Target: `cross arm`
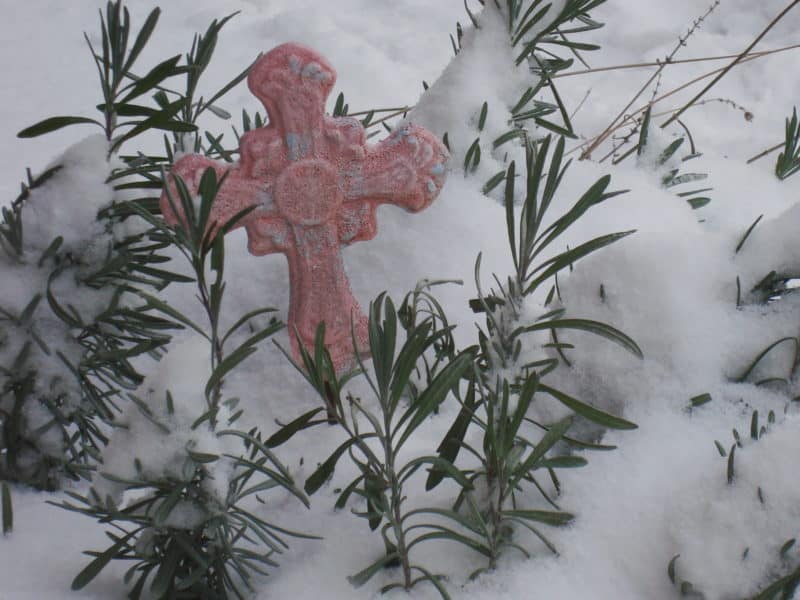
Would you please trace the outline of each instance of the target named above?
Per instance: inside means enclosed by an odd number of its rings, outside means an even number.
[[[202,175],[209,167],[215,170],[218,180],[227,175],[219,189],[212,210],[210,220],[218,226],[226,223],[241,211],[253,205],[263,204],[263,194],[259,182],[244,176],[238,164],[221,163],[199,155],[189,155],[177,160],[167,180],[167,188],[161,193],[160,206],[164,217],[167,222],[173,225],[185,220],[184,214],[176,214],[169,200],[167,189],[168,189],[176,209],[181,213],[180,201],[175,181],[176,175],[182,178],[191,194],[197,194]],[[237,223],[236,227],[246,226],[249,216]]]
[[[446,167],[449,156],[443,144],[430,132],[414,125],[408,125],[394,131],[391,136],[369,149],[362,164],[346,175],[345,188],[345,201],[368,200],[374,203],[392,203],[414,213],[422,210],[431,204],[443,185],[446,177]]]

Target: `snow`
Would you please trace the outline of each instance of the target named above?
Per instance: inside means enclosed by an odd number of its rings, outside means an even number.
[[[53,417],[41,399],[56,403],[66,415],[76,410],[80,401],[79,386],[70,366],[54,358],[60,354],[77,362],[84,351],[66,324],[50,311],[46,297],[49,291],[61,304],[72,304],[85,323],[105,310],[113,296],[113,290],[91,288],[81,282],[81,277],[94,272],[102,265],[114,242],[115,228],[108,229],[96,219],[99,210],[109,205],[113,198],[113,188],[105,182],[109,172],[116,165],[108,163],[108,144],[102,135],[93,135],[67,149],[57,161],[47,165],[47,169],[58,168],[46,182],[32,190],[21,211],[22,231],[21,253],[0,251],[0,266],[3,272],[3,286],[0,290],[0,308],[19,319],[29,306],[34,306],[31,322],[14,322],[3,318],[4,343],[0,344],[0,365],[9,369],[25,351],[26,343],[30,350],[26,360],[20,363],[20,371],[36,373],[30,398],[36,398],[20,407],[25,438],[30,441],[36,440],[36,451],[24,450],[20,459],[26,472],[34,467],[36,453],[58,459],[63,457],[65,445],[61,430],[53,421]],[[14,413],[14,394],[5,394],[0,407],[5,415]],[[46,253],[61,238],[57,259]],[[4,372],[0,377],[4,389],[12,380]],[[51,277],[57,260],[63,261],[60,271]]]
[[[607,341],[580,332],[564,337],[577,347],[567,353],[574,366],[552,374],[558,387],[639,424],[634,432],[606,432],[602,440],[616,451],[587,453],[588,467],[563,472],[560,506],[578,517],[572,526],[547,532],[561,553],[555,558],[539,545],[532,561],[508,554],[497,571],[469,583],[466,576],[481,563],[462,549],[443,545],[423,546],[417,559],[448,576],[451,595],[481,600],[530,597],[669,600],[680,595],[667,576],[667,564],[677,554],[676,574],[712,599],[742,598],[800,561],[796,547],[780,557],[781,545],[798,535],[800,492],[794,459],[798,449],[797,382],[786,387],[754,385],[762,378],[788,375],[792,359],[791,344],[777,346],[745,381],[737,381],[760,352],[781,337],[795,336],[800,299],[791,294],[772,304],[756,304],[749,292],[768,272],[799,273],[797,178],[779,183],[772,174],[773,156],[747,166],[745,160],[780,140],[785,117],[797,101],[796,50],[738,66],[710,93],[752,112],[752,122],[725,101],[690,109],[683,118],[703,156],[682,165],[682,171],[708,173],[711,203],[696,211],[661,184],[650,154],[641,161],[573,162],[557,198],[562,212],[602,175],[612,173],[611,188],[631,191],[591,209],[555,251],[606,233],[636,229],[637,233],[576,264],[573,272],[559,277],[561,296],[569,315],[608,322],[633,337],[646,355],[642,361]],[[513,67],[513,53],[499,39],[503,25],[491,9],[480,15],[481,31],[474,31],[460,1],[282,0],[175,0],[164,4],[162,21],[143,62],[185,51],[194,31],[204,30],[210,20],[241,10],[223,31],[208,83],[221,84],[259,51],[293,39],[316,47],[339,71],[335,94],[343,90],[351,110],[416,104],[425,79],[431,86],[409,118],[451,139],[452,171],[441,197],[424,213],[414,215],[386,206],[379,210],[377,239],[346,249],[345,261],[355,295],[363,305],[386,289],[397,301],[421,279],[461,279],[465,284],[436,287],[461,347],[474,343],[476,317],[466,303],[476,295],[473,270],[477,253],[483,253],[483,287],[494,272],[502,279],[511,271],[503,206],[479,191],[491,175],[521,154],[512,142],[493,154],[490,142],[508,129],[509,109],[527,86],[525,69]],[[56,161],[67,165],[57,184],[73,202],[38,204],[33,242],[67,232],[66,244],[90,252],[99,236],[90,217],[108,200],[104,141],[80,126],[30,141],[10,141],[16,131],[51,114],[88,114],[99,94],[80,31],[96,32],[98,0],[76,3],[40,1],[17,5],[1,28],[0,54],[7,83],[0,92],[2,197],[11,200],[26,165],[37,172]],[[83,592],[69,593],[69,582],[89,560],[79,552],[106,548],[101,526],[46,503],[64,498],[14,487],[15,530],[0,542],[0,599],[124,598],[123,566],[112,564]],[[335,490],[357,471],[343,459],[331,483],[313,497],[310,511],[277,493],[267,508],[282,526],[324,536],[322,541],[293,540],[278,570],[260,584],[256,597],[372,598],[393,576],[385,572],[357,591],[345,579],[379,556],[383,544],[348,510],[334,512]],[[131,405],[105,456],[102,470],[130,475],[134,456],[169,473],[191,437],[185,427],[202,408],[207,356],[205,341],[183,336],[159,364],[143,364],[151,375],[142,391],[177,433],[164,437]],[[608,26],[585,37],[604,48],[584,55],[593,67],[662,58],[706,6],[691,0],[610,1],[591,14]],[[274,345],[267,343],[226,382],[226,393],[242,398],[246,424],[258,424],[265,432],[319,405],[312,391]],[[275,306],[284,320],[288,306],[288,271],[283,256],[248,256],[242,231],[227,241],[226,317],[230,322],[254,307]],[[574,128],[585,139],[600,133],[652,72],[635,69],[559,79],[559,90],[572,110],[591,92],[574,116]],[[740,52],[785,4],[782,0],[724,0],[676,58]],[[342,438],[336,428],[316,428],[277,450],[301,484]],[[19,309],[42,285],[27,269],[4,264],[0,298]],[[458,408],[446,404],[405,451],[431,454]],[[695,63],[666,68],[660,87],[662,93],[713,68]],[[797,42],[800,15],[797,9],[759,47],[774,48]],[[201,319],[191,285],[169,287],[168,299]],[[260,108],[242,85],[220,104],[232,113]],[[730,451],[734,427],[742,436],[732,484],[714,440]],[[460,166],[474,138],[481,137],[482,160],[477,173],[464,177]],[[772,410],[777,418],[760,440],[749,440],[750,418],[756,408],[763,424]],[[448,37],[458,20],[465,26],[464,48],[454,61]],[[683,130],[671,128],[650,138],[654,155]],[[541,403],[534,408],[549,421],[565,413],[560,405]],[[656,105],[657,111],[675,108],[691,97],[691,89]],[[144,0],[131,4],[133,20],[138,23],[156,3]],[[222,441],[203,436],[199,452],[223,452]],[[526,301],[525,316],[542,315],[543,297]],[[163,414],[166,389],[176,397],[176,415]],[[489,106],[485,131],[477,132],[477,117],[485,100]],[[738,254],[735,249],[748,227],[764,214]],[[424,600],[437,594],[421,585],[410,596]],[[540,353],[541,338],[526,339],[526,352]],[[708,392],[712,401],[692,408],[690,399]],[[225,122],[209,116],[208,129],[227,131]],[[352,389],[370,402],[366,384],[356,381]],[[52,336],[60,335],[56,324],[42,326]],[[419,475],[410,489],[421,495]],[[275,339],[289,348],[285,331]],[[737,276],[743,305],[737,308]]]
[[[207,424],[192,428],[193,424],[207,409],[204,387],[210,375],[209,350],[205,339],[195,336],[175,344],[160,362],[157,369],[136,393],[149,411],[147,415],[134,403],[128,404],[124,413],[116,419],[118,424],[103,454],[103,462],[93,486],[101,498],[109,496],[119,505],[123,500],[124,484],[119,483],[118,479],[136,481],[185,480],[184,470],[189,452],[222,456],[226,454],[236,455],[240,454],[240,445],[228,436],[220,437],[211,432]],[[221,505],[225,503],[233,470],[229,460],[222,457],[215,465],[213,479],[204,480],[203,485],[210,498]],[[174,509],[168,517],[175,522],[179,519],[191,521],[197,507],[188,506],[184,510]],[[225,406],[221,406],[219,418],[225,424],[230,415]],[[167,393],[173,398],[173,409],[168,408]],[[106,473],[115,479],[105,478]]]

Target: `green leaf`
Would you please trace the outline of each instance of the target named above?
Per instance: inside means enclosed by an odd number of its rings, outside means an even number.
[[[519,465],[509,483],[509,489],[514,489],[521,479],[537,468],[539,464],[544,458],[547,452],[558,442],[562,439],[567,430],[571,427],[574,420],[572,416],[569,416],[551,426],[547,432],[536,445],[528,456]],[[544,389],[546,386],[538,382],[539,389]]]
[[[560,136],[572,139],[578,139],[575,133],[563,127],[542,118],[535,118],[534,120],[537,125]]]
[[[677,560],[680,556],[680,554],[673,556],[668,565],[668,576],[673,586],[676,582],[676,572],[675,567]]]
[[[181,55],[177,55],[163,61],[151,69],[148,73],[131,84],[130,89],[123,99],[118,102],[121,104],[126,104],[135,98],[148,92],[161,83],[167,78],[174,74],[178,63],[181,59]]]
[[[306,481],[304,488],[305,492],[310,495],[314,494],[334,472],[336,464],[343,454],[353,445],[369,438],[376,437],[378,435],[370,433],[371,434],[363,434],[349,439],[339,446],[328,459],[317,468]]]
[[[501,183],[506,177],[506,170],[501,170],[489,179],[486,183],[482,189],[482,194],[487,195]]]
[[[519,258],[517,250],[517,243],[515,233],[515,218],[514,203],[515,187],[516,165],[515,161],[512,161],[508,168],[506,176],[506,183],[504,191],[504,201],[506,220],[507,234],[507,238],[510,248],[514,265],[516,271],[519,272]]]
[[[488,103],[484,102],[481,109],[478,122],[478,131],[482,131],[485,125],[486,120],[488,112]]]
[[[227,374],[258,350],[257,344],[264,339],[272,335],[283,327],[282,323],[276,322],[263,330],[253,335],[241,345],[226,356],[222,362],[218,365],[211,375],[206,385],[205,392],[209,397],[214,389],[221,384]]]
[[[772,343],[766,348],[754,359],[750,365],[740,377],[735,380],[739,383],[742,383],[750,376],[757,366],[773,349],[786,342],[791,342],[794,347],[794,362],[797,362],[797,355],[800,350],[800,344],[797,338],[789,337],[784,337]]]
[[[351,576],[347,577],[348,582],[352,584],[354,587],[359,588],[369,581],[375,574],[392,562],[398,560],[399,557],[397,553],[391,553],[383,556],[363,570]]]
[[[465,400],[459,413],[437,449],[440,457],[445,461],[453,465],[460,451],[465,436],[471,422],[475,405],[475,381],[471,379]],[[444,479],[445,471],[433,468],[429,473],[425,487],[426,491],[433,489]]]
[[[727,476],[727,482],[729,485],[732,484],[735,478],[735,471],[734,467],[735,461],[735,451],[737,447],[737,443],[734,443],[731,448],[728,457],[726,474]]]
[[[555,511],[531,510],[505,510],[501,512],[503,516],[517,518],[527,521],[535,521],[554,526],[562,526],[568,524],[574,519],[574,515],[565,512]]]
[[[172,318],[181,324],[189,327],[210,341],[207,334],[197,325],[179,311],[157,297],[137,290],[136,294],[147,301],[147,305]]]
[[[540,382],[539,387],[540,391],[548,394],[578,414],[597,424],[614,429],[629,430],[639,428],[636,424],[593,407],[567,395]]]
[[[139,55],[146,45],[157,24],[160,14],[160,9],[158,7],[151,11],[136,38],[123,68],[123,72],[128,72],[132,67]]]
[[[419,398],[407,411],[400,420],[392,435],[396,434],[404,422],[409,421],[396,445],[396,450],[400,448],[416,429],[444,400],[451,389],[457,384],[465,370],[472,363],[473,357],[471,352],[467,351],[462,353],[441,370],[430,384],[421,394]]]
[[[657,165],[663,165],[671,158],[684,142],[686,138],[680,137],[669,144],[669,146],[661,153],[657,159]]]
[[[77,124],[94,124],[103,127],[99,121],[90,118],[67,116],[59,116],[46,119],[36,124],[24,129],[17,134],[17,138],[31,138],[40,136],[57,130],[70,125]]]
[[[568,468],[577,468],[585,466],[589,463],[585,458],[578,456],[556,456],[558,457],[546,458],[539,462],[538,467],[543,468],[561,469]]]
[[[642,156],[646,148],[648,140],[650,123],[651,119],[652,105],[648,105],[642,121],[638,143],[636,149],[638,156]]]
[[[557,320],[545,321],[522,328],[526,332],[548,330],[556,330],[567,329],[585,331],[602,337],[616,343],[633,354],[638,358],[643,358],[643,354],[641,350],[634,340],[614,327],[601,322],[583,319],[555,319]]]
[[[100,554],[83,569],[74,579],[71,586],[71,590],[78,590],[82,589],[96,577],[108,564],[112,560],[121,556],[120,550],[128,546],[128,542],[139,530],[135,530],[121,538],[104,552]]]
[[[2,482],[0,489],[0,494],[2,495],[2,499],[0,502],[2,506],[2,531],[5,536],[13,530],[13,509],[10,488],[7,482]]]
[[[539,285],[553,276],[566,267],[570,267],[579,260],[636,232],[635,230],[626,231],[600,236],[562,253],[544,262],[533,271],[533,273],[544,271],[528,285],[525,291],[526,295],[535,290]]]
[[[711,198],[707,197],[696,197],[694,198],[687,199],[687,202],[694,211],[705,206],[711,202]]]
[[[745,243],[755,228],[757,226],[764,216],[762,213],[748,228],[742,238],[737,245],[735,251],[737,254],[743,247]]]
[[[712,397],[710,393],[705,393],[691,398],[690,400],[692,407],[698,407],[708,403],[712,401]]]
[[[722,444],[717,440],[714,441],[715,445],[721,457],[726,457],[727,453]]]
[[[179,545],[173,540],[169,545],[166,552],[166,556],[161,559],[161,563],[151,585],[151,590],[155,598],[164,598],[172,586],[175,578],[179,562],[182,558]]]
[[[478,541],[458,533],[445,527],[436,525],[428,526],[440,530],[421,535],[408,544],[408,550],[420,543],[431,540],[442,539],[458,542],[487,557],[492,557],[492,551],[486,546]]]
[[[290,439],[299,431],[303,430],[315,424],[311,422],[314,416],[325,410],[324,408],[317,408],[302,415],[284,426],[264,442],[264,445],[269,448],[276,448]]]
[[[400,473],[401,482],[414,472],[418,466],[425,464],[430,464],[433,468],[430,472],[437,471],[444,472],[460,485],[464,490],[470,490],[474,487],[464,473],[448,461],[436,456],[426,456],[412,460],[404,466]]]
[[[523,139],[527,137],[527,132],[523,129],[513,129],[508,131],[501,135],[493,141],[493,149],[496,149],[502,145],[512,140],[519,138],[523,138]]]

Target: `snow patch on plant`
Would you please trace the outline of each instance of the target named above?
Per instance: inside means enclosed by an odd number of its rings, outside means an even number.
[[[116,480],[137,481],[181,480],[193,477],[195,465],[189,453],[222,456],[226,454],[237,456],[241,453],[241,442],[236,438],[216,435],[205,422],[195,426],[197,419],[208,410],[204,387],[211,373],[207,346],[195,337],[175,343],[150,375],[134,394],[141,402],[132,402],[115,421],[116,428],[102,454],[103,464],[94,487],[102,499],[110,495],[115,502],[120,502],[126,486]],[[221,506],[225,503],[234,466],[229,460],[223,459],[215,463],[213,475],[203,481],[204,490]],[[223,404],[219,416],[221,422],[227,422],[228,410]],[[175,517],[175,509],[170,516]]]

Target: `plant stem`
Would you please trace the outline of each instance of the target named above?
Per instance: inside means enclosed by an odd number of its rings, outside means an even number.
[[[681,47],[684,47],[688,38],[694,33],[699,26],[717,7],[720,3],[720,0],[716,0],[703,15],[696,20],[686,34],[680,37],[677,44],[667,58],[645,83],[628,103],[619,113],[602,133],[593,140],[580,156],[580,160],[584,160],[590,158],[592,152],[613,132],[618,121],[626,116],[630,108],[652,83],[658,79],[666,65],[670,63]]]
[[[412,586],[411,569],[408,550],[402,523],[402,514],[401,507],[403,499],[402,484],[398,477],[395,462],[396,456],[392,444],[392,421],[393,413],[389,410],[389,399],[383,396],[380,402],[382,407],[383,419],[382,445],[384,449],[384,465],[375,465],[379,470],[383,470],[386,480],[390,487],[391,501],[390,514],[386,516],[391,522],[397,544],[397,553],[403,573],[404,590],[409,591]]]
[[[704,95],[753,49],[774,26],[790,11],[800,3],[800,0],[793,0],[783,9],[751,43],[745,50],[741,53],[710,82],[693,98],[669,119],[661,125],[662,129],[677,119],[690,107]]]
[[[747,160],[747,164],[750,164],[778,150],[784,146],[786,142],[781,142],[767,149]]]
[[[738,54],[732,55],[725,55],[674,60],[670,59],[664,61],[660,60],[652,62],[647,62],[633,63],[588,69],[555,74],[550,77],[555,78],[560,78],[604,72],[642,68],[658,67],[670,65],[697,63],[724,60],[736,58]],[[774,49],[748,53],[744,58],[757,58],[794,49],[800,48],[800,44],[795,44]]]
[[[616,131],[626,126],[633,121],[642,113],[647,110],[648,106],[654,105],[676,94],[692,85],[717,74],[724,70],[724,67],[709,72],[695,78],[669,91],[654,99],[649,103],[642,106],[625,116],[623,120],[608,131],[588,140],[566,152],[565,154],[569,155],[590,144],[595,148],[612,134]],[[766,53],[761,54],[753,53],[749,57],[742,60],[739,65],[752,61],[767,55]],[[622,146],[617,146],[607,155],[600,161],[602,162],[619,149]],[[604,136],[601,141],[600,136]]]

